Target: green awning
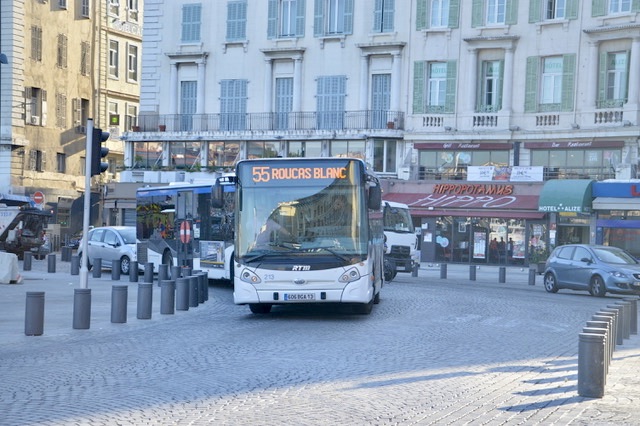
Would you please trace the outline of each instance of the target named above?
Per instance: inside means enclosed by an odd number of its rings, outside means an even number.
[[[582,179],[554,179],[546,182],[543,187],[539,199],[538,210],[544,212],[568,212],[587,213],[591,212],[592,204],[592,194],[591,185],[594,180]]]

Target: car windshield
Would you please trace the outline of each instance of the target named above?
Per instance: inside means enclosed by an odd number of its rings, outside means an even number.
[[[130,227],[132,228],[122,229],[118,231],[122,237],[126,245],[127,244],[136,244],[137,240],[136,239],[136,231],[134,227]]]
[[[618,264],[637,265],[638,261],[626,251],[614,248],[595,248],[594,252],[597,258],[601,261],[608,263]]]

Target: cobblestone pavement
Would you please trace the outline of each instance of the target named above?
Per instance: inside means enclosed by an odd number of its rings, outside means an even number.
[[[382,300],[369,316],[354,315],[338,307],[274,307],[271,315],[252,315],[246,307],[232,305],[232,289],[222,284],[211,285],[207,302],[172,315],[159,315],[160,289],[154,286],[152,319],[136,319],[136,285],[125,276],[113,283],[107,270],[100,279],[89,277],[92,301],[90,330],[72,329],[73,294],[80,278],[70,275],[67,262],[57,262],[57,273],[48,273],[46,261],[34,261],[32,271],[25,271],[23,284],[0,285],[0,425],[162,425],[185,424],[249,425],[367,425],[514,424],[631,425],[640,422],[640,339],[634,334],[617,347],[607,375],[604,398],[584,398],[577,395],[578,334],[595,312],[616,301],[616,297],[596,298],[577,292],[545,293],[538,276],[536,285],[528,285],[528,271],[508,267],[505,283],[499,283],[498,268],[478,268],[475,281],[469,281],[469,267],[449,265],[447,278],[442,280],[438,266],[423,264],[418,277],[400,274],[383,288]],[[45,291],[44,333],[40,336],[25,336],[25,296],[27,291]],[[111,284],[129,284],[127,323],[110,323]]]

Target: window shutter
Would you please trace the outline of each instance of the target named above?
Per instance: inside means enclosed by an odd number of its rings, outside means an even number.
[[[592,0],[592,17],[603,16],[607,15],[607,10],[606,8],[607,4],[607,0]]]
[[[447,79],[446,84],[445,107],[445,113],[451,113],[455,112],[456,91],[457,69],[457,61],[447,61]]]
[[[416,30],[418,31],[423,30],[428,28],[428,23],[429,21],[427,17],[428,15],[428,9],[427,0],[417,0],[416,7]]]
[[[460,0],[450,0],[449,13],[449,19],[448,24],[449,28],[458,28],[459,26],[460,3]]]
[[[484,26],[484,20],[485,4],[484,0],[473,0],[472,9],[472,27],[479,27]]]
[[[623,85],[622,90],[623,95],[624,93],[624,100],[625,104],[629,99],[628,88],[630,60],[630,51],[626,51],[626,64],[625,77],[621,83]]]
[[[517,24],[518,6],[518,0],[506,0],[505,24],[513,25]]]
[[[543,9],[541,4],[541,0],[530,0],[529,7],[529,23],[533,23],[541,21],[543,18]]]
[[[527,113],[533,113],[537,112],[537,97],[540,66],[540,58],[535,56],[527,58],[526,69],[525,96],[525,100],[524,111]]]
[[[382,30],[385,32],[393,31],[394,27],[394,22],[395,0],[385,0],[384,7],[382,11],[383,19],[383,26]]]
[[[607,53],[601,53],[600,56],[599,66],[598,87],[598,101],[601,102],[606,99],[606,86],[607,64]]]
[[[498,111],[502,109],[503,83],[504,85],[504,60],[500,60],[499,63],[500,68],[499,72],[498,89],[498,97],[495,111]]]
[[[632,12],[636,12],[640,11],[640,0],[632,0],[631,10]]]
[[[227,34],[226,36],[227,40],[244,40],[246,37],[246,13],[247,3],[244,1],[233,1],[228,3],[227,8]]]
[[[578,17],[578,1],[580,0],[567,0],[566,6],[566,10],[565,15],[566,19],[577,19]]]
[[[268,38],[272,39],[277,37],[277,23],[278,5],[277,0],[269,0],[268,7],[268,23],[267,34]]]
[[[300,37],[304,36],[304,28],[305,4],[305,0],[297,0],[296,5],[296,36]]]
[[[47,91],[45,90],[41,90],[41,94],[42,102],[41,106],[42,110],[41,119],[41,124],[42,126],[46,126],[47,120]]]
[[[324,25],[323,27],[324,20],[324,0],[315,0],[314,9],[314,36],[319,37],[324,35]]]
[[[425,112],[425,102],[424,98],[425,92],[425,71],[426,61],[416,61],[414,64],[413,96],[413,114],[421,114]]]
[[[26,87],[24,91],[25,113],[25,120],[28,124],[29,123],[31,122],[32,112],[32,88],[30,87]]]
[[[374,15],[373,32],[381,32],[382,28],[383,18],[383,0],[375,0],[374,11]]]
[[[345,3],[344,26],[344,34],[353,34],[353,24],[354,4],[354,0],[346,0]]]
[[[561,111],[569,112],[574,110],[574,94],[575,78],[576,54],[568,54],[563,56],[563,74],[562,83],[561,106]]]

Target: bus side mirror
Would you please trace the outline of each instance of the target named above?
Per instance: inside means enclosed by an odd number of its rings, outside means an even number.
[[[369,209],[376,210],[380,210],[382,203],[382,192],[380,186],[376,185],[369,188],[368,201]]]

